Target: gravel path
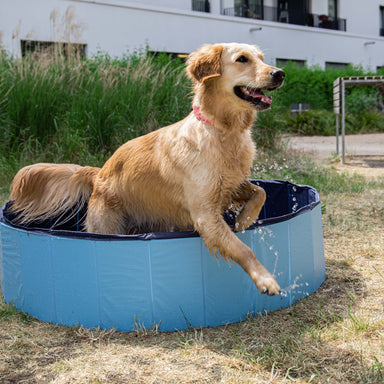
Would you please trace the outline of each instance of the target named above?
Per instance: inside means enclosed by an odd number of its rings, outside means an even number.
[[[290,146],[294,149],[305,152],[315,159],[322,160],[326,160],[332,157],[336,152],[336,140],[335,136],[312,136],[310,137],[306,136],[302,137],[298,136],[291,136],[283,138],[288,141]],[[384,156],[384,133],[377,134],[370,134],[348,135],[345,138],[346,155],[366,155],[370,156],[375,155],[380,156]],[[339,137],[340,146],[339,146],[341,154],[341,137]]]
[[[370,134],[348,135],[345,138],[346,165],[343,165],[337,162],[332,163],[339,169],[361,174],[369,178],[378,177],[384,177],[384,133]],[[286,136],[282,139],[285,140],[291,148],[305,153],[310,156],[313,160],[325,163],[330,163],[334,157],[336,150],[336,140],[335,136],[326,137],[322,136],[313,136],[309,137],[303,136]],[[341,155],[341,136],[339,150]],[[358,155],[360,157],[347,157],[349,156]]]

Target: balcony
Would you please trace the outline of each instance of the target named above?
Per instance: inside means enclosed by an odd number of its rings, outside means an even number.
[[[278,8],[258,5],[254,7],[249,7],[237,6],[229,8],[222,8],[222,15],[248,18],[262,20],[277,22],[314,27],[342,31],[346,31],[346,19],[334,18],[324,15],[319,15],[307,13],[300,10],[282,10]]]

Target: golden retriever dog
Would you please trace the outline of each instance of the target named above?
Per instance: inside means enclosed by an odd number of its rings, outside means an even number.
[[[25,167],[16,174],[11,187],[11,200],[14,200],[13,209],[20,221],[25,223],[60,215],[80,202],[88,202],[85,231],[106,234],[125,234],[145,232],[195,229],[199,233],[208,249],[238,263],[249,275],[261,293],[272,295],[280,293],[280,288],[275,279],[256,258],[252,250],[239,239],[223,219],[223,212],[232,204],[242,207],[235,221],[235,230],[243,230],[256,221],[266,198],[265,190],[247,181],[256,151],[251,136],[251,127],[258,111],[269,109],[273,99],[262,92],[279,88],[283,83],[285,74],[281,69],[265,64],[263,54],[257,46],[233,43],[225,44],[205,45],[189,56],[186,70],[194,85],[193,111],[183,120],[127,142],[117,149],[101,169],[68,164],[37,164]]]

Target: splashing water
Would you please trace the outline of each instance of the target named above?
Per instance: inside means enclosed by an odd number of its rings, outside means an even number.
[[[256,162],[255,161],[252,171],[252,175],[255,177],[265,179],[283,179],[293,181],[291,177],[292,173],[291,166],[286,158],[280,159],[273,159],[265,158],[261,160]]]
[[[276,238],[273,232],[270,228],[266,227],[260,227],[255,229],[253,233],[256,235],[259,235],[258,241],[261,243],[265,243],[266,250],[268,250],[274,258],[274,266],[273,271],[271,271],[274,276],[276,275],[277,266],[279,257],[279,252],[275,249],[275,245],[268,240],[272,238]],[[257,221],[260,225],[261,221],[261,220]],[[281,271],[280,274],[282,273]]]
[[[294,293],[298,294],[302,294],[304,296],[309,296],[310,293],[304,289],[302,288],[305,287],[309,287],[310,284],[307,282],[298,283],[299,279],[303,278],[301,273],[300,275],[296,276],[293,282],[290,286],[284,288],[284,289],[281,290],[286,293],[286,294],[291,293],[294,291]]]

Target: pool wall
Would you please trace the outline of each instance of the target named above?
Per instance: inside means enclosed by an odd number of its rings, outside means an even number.
[[[284,295],[271,297],[260,294],[247,274],[236,264],[229,265],[221,257],[216,258],[209,253],[200,237],[196,235],[178,238],[140,239],[129,241],[122,239],[78,238],[58,236],[21,229],[0,221],[0,277],[1,289],[6,303],[13,303],[16,309],[24,311],[40,320],[57,324],[129,331],[142,327],[149,329],[156,325],[159,330],[168,331],[221,325],[241,321],[249,314],[255,315],[288,307],[318,289],[326,278],[320,204],[312,204],[311,209],[306,209],[294,216],[272,224],[257,226],[236,235],[245,243],[252,248],[260,261],[276,278],[283,290]]]

